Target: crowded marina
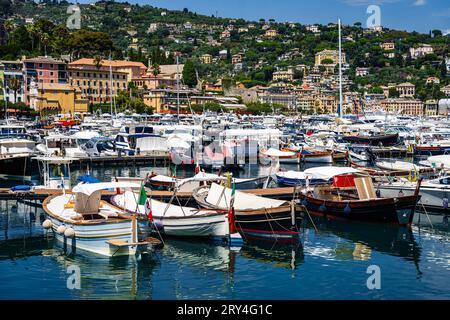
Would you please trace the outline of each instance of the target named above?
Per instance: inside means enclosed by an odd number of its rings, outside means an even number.
[[[416,119],[386,115],[382,121],[380,117],[348,117],[314,116],[292,117],[272,114],[262,118],[231,114],[125,116],[121,115],[86,115],[71,119],[56,116],[43,128],[38,121],[23,121],[10,118],[1,125],[1,176],[6,186],[0,192],[2,199],[16,199],[40,202],[49,218],[43,222],[44,229],[73,250],[85,250],[109,256],[122,253],[135,254],[137,248],[163,243],[166,236],[218,239],[232,245],[239,245],[254,238],[269,239],[275,241],[298,241],[302,221],[318,216],[334,219],[412,226],[416,210],[448,222],[448,165],[450,157],[445,148],[424,152],[427,146],[445,146],[450,129],[442,119]],[[136,165],[137,158],[140,166],[154,166],[166,170],[164,174],[152,172],[137,177],[115,176],[109,181],[101,181],[90,172],[94,167],[106,165],[107,159],[113,159],[116,166]],[[239,173],[247,165],[257,165],[262,175],[240,178]],[[98,241],[83,243],[90,232],[102,232],[108,235]],[[394,128],[408,128],[409,135],[393,133]],[[190,170],[191,176],[176,176],[179,170]],[[85,173],[74,178],[71,168]],[[405,157],[399,158],[397,150],[405,150]],[[115,226],[117,232],[107,227]]]

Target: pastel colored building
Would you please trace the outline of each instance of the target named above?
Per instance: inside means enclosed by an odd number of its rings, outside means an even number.
[[[42,115],[61,114],[88,113],[88,100],[82,97],[81,91],[75,87],[68,84],[46,83],[38,87],[33,81],[30,86],[32,87],[30,97],[30,103],[32,107]]]
[[[22,71],[22,62],[18,61],[8,61],[4,60],[0,62],[0,76],[1,86],[4,90],[0,90],[2,100],[6,100],[13,103],[20,102],[24,102],[24,83]],[[10,83],[12,78],[18,79],[21,85],[19,90],[15,92],[10,87]]]
[[[123,60],[101,60],[98,64],[95,59],[85,58],[80,59],[70,63],[69,66],[71,69],[92,70],[98,70],[109,71],[110,67],[114,71],[127,73],[127,82],[131,82],[133,79],[138,78],[146,74],[147,68],[142,62],[138,62]]]
[[[68,84],[67,66],[66,62],[49,57],[36,57],[36,58],[23,59],[23,71],[25,87],[25,101],[27,105],[30,105],[30,85],[33,80],[37,83],[38,87],[47,84]]]

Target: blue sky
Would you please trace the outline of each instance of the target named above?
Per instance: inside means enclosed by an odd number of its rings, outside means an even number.
[[[313,23],[327,23],[336,21],[339,16],[345,24],[352,24],[357,21],[361,22],[365,25],[368,16],[366,12],[368,5],[376,4],[381,6],[381,24],[386,27],[402,30],[415,31],[427,33],[434,28],[450,32],[450,0],[131,0],[127,2],[134,3],[149,4],[156,7],[181,10],[186,7],[191,11],[208,15],[217,14],[222,17],[243,18],[252,20],[267,19],[273,18],[277,21],[290,21],[308,24]]]

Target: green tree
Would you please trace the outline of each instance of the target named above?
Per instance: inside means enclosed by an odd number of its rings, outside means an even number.
[[[20,80],[18,78],[14,77],[9,80],[9,89],[13,91],[14,95],[14,102],[17,102],[17,91],[20,90],[22,85]]]
[[[188,86],[193,87],[193,86],[197,85],[197,78],[195,68],[193,61],[189,58],[184,65],[183,72],[182,71],[183,82]]]

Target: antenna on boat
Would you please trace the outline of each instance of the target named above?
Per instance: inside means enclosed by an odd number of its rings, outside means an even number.
[[[177,122],[179,125],[180,120],[179,113],[180,100],[179,93],[179,60],[179,56],[177,53],[176,58],[176,68],[177,76],[176,80],[177,92]]]
[[[338,21],[339,45],[339,117],[342,118],[343,114],[343,109],[342,111],[343,105],[342,84],[342,49],[341,30],[341,21],[339,17]]]

